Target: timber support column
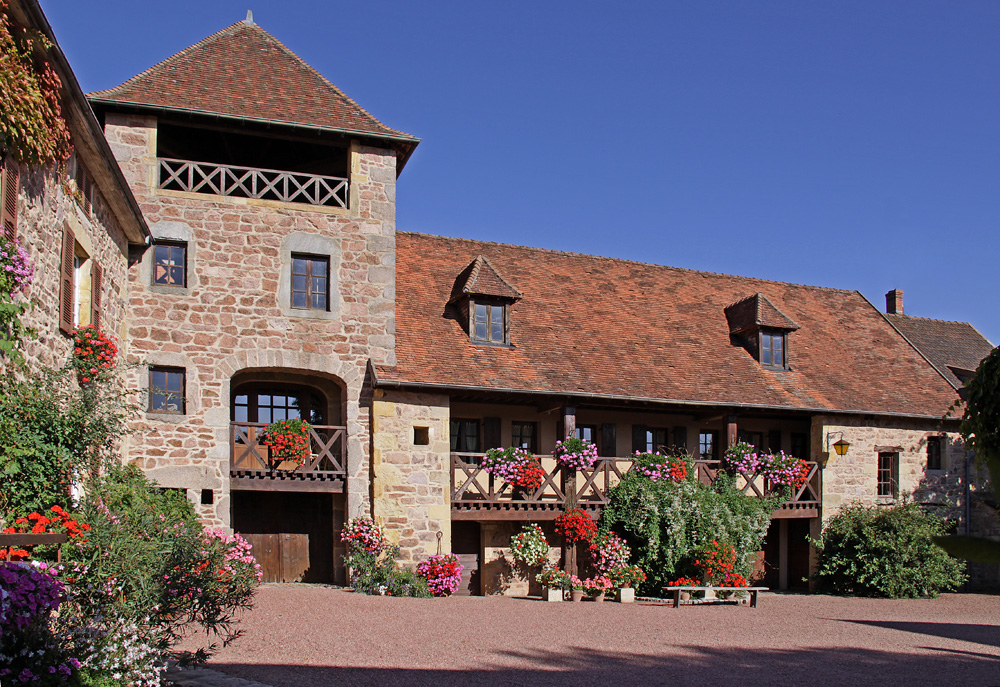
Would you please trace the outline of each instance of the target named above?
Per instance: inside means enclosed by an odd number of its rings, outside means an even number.
[[[562,486],[567,502],[567,507],[575,507],[577,490],[576,469],[562,468]],[[576,410],[574,406],[566,405],[563,410],[563,417],[564,437],[559,437],[560,441],[566,437],[576,436]],[[564,540],[563,545],[563,553],[566,569],[571,575],[578,575],[577,548],[576,542],[568,546]]]
[[[735,415],[730,415],[727,420],[727,448],[734,446],[738,441],[737,418]]]

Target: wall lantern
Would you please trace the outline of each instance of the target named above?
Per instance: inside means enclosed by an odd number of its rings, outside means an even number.
[[[844,439],[843,432],[831,432],[827,434],[826,447],[826,458],[824,461],[824,468],[828,462],[829,463],[831,457],[831,446],[836,455],[841,457],[847,454],[850,447],[850,443]],[[831,444],[831,441],[834,435],[838,435],[839,439]]]
[[[842,438],[834,443],[833,447],[836,452],[837,456],[845,456],[851,444]]]

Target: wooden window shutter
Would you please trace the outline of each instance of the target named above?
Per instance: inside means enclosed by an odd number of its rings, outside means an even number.
[[[61,260],[59,327],[62,332],[68,335],[72,333],[74,326],[74,274],[75,252],[75,239],[70,229],[66,226],[63,233],[63,242]]]
[[[686,450],[688,445],[687,430],[687,426],[674,426],[674,440],[673,445],[679,448]]]
[[[768,433],[768,450],[773,453],[781,450],[781,430],[770,430]]]
[[[632,447],[633,452],[645,452],[647,448],[646,437],[646,425],[637,424],[632,426]]]
[[[0,169],[0,177],[3,197],[0,201],[0,216],[4,234],[8,240],[13,241],[16,237],[17,213],[19,184],[19,166],[12,158],[8,156]]]
[[[617,457],[616,424],[612,423],[603,423],[601,426],[601,438],[600,455],[604,457]]]
[[[101,319],[100,315],[102,299],[103,275],[103,269],[96,259],[92,259],[91,305],[91,324],[97,328],[101,328]]]
[[[501,437],[501,419],[498,417],[484,417],[483,423],[484,451],[493,448],[503,448]]]

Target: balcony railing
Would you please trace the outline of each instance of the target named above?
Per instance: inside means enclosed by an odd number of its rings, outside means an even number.
[[[243,167],[213,163],[163,158],[159,158],[159,189],[174,190],[234,197],[261,199],[321,206],[346,208],[348,204],[348,180],[344,178],[268,169]]]
[[[574,490],[570,488],[564,473],[551,456],[538,456],[545,473],[542,484],[538,489],[525,491],[490,475],[478,463],[482,453],[452,453],[452,508],[457,519],[521,519],[531,517],[544,517],[544,512],[554,517],[572,502],[585,509],[595,511],[602,509],[609,501],[609,492],[632,468],[631,457],[599,458],[594,467],[577,471]],[[819,472],[817,463],[809,462],[809,472],[804,483],[772,516],[777,518],[800,517],[815,517],[819,515],[820,495]],[[759,471],[747,473],[737,471],[735,475],[737,489],[752,496],[763,497],[775,493],[778,488],[768,483]],[[720,460],[695,460],[695,477],[704,484],[714,483],[721,471]]]
[[[346,473],[346,456],[347,436],[346,427],[311,425],[310,438],[311,457],[300,466],[291,461],[278,462],[271,459],[268,447],[262,443],[267,423],[245,423],[233,422],[230,426],[230,466],[231,488],[249,490],[306,491],[342,492]]]

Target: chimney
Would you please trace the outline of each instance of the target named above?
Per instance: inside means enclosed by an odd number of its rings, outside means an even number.
[[[886,293],[886,314],[904,314],[903,301],[903,291],[898,289],[894,289]]]

